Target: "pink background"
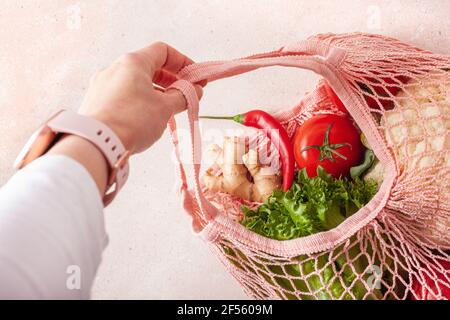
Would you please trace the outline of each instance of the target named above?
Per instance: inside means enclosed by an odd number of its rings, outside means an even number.
[[[4,0],[1,5],[0,18],[0,184],[4,184],[12,173],[11,163],[28,136],[48,116],[62,106],[76,110],[82,98],[91,74],[125,52],[136,49],[158,40],[167,42],[198,61],[232,58],[277,48],[316,33],[362,31],[389,35],[439,53],[450,53],[449,21],[450,0],[346,1],[267,1],[249,0],[245,1],[113,0],[72,1],[66,0],[19,1]],[[151,150],[131,160],[131,177],[118,198],[105,212],[110,240],[92,292],[93,298],[193,298],[246,298],[239,287],[200,240],[192,236],[188,220],[181,211],[179,201],[175,193],[175,172],[171,160],[171,148],[167,133]],[[312,88],[317,76],[305,71],[282,69],[268,69],[209,84],[200,108],[211,114],[233,114],[256,106],[271,110],[294,104],[304,92]],[[205,124],[205,128],[218,126],[218,122]]]

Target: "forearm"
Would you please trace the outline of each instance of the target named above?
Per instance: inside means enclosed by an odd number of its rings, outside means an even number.
[[[155,90],[153,84],[166,89],[177,79],[177,72],[193,61],[164,43],[156,43],[136,52],[125,55],[94,76],[79,111],[81,115],[92,117],[101,122],[114,132],[123,145],[106,146],[99,141],[102,130],[98,130],[93,143],[74,135],[66,135],[51,148],[45,156],[33,161],[13,177],[0,191],[0,298],[86,298],[100,260],[106,237],[103,221],[103,207],[102,198],[105,193],[109,179],[117,181],[116,187],[126,180],[128,173],[126,162],[129,156],[146,150],[161,136],[171,116],[184,110],[186,106],[184,95],[176,89]],[[86,131],[78,126],[80,119],[72,123],[74,117],[53,127],[47,123],[48,128],[57,133]],[[66,273],[78,268],[81,273],[81,288],[72,290],[67,284],[72,274]],[[196,84],[197,97],[202,98],[202,88]],[[43,139],[37,146],[39,153],[45,148]],[[49,138],[44,133],[38,132],[37,138]],[[81,136],[93,136],[94,132],[90,131]],[[110,135],[103,142],[109,143]],[[19,163],[30,163],[23,159]],[[35,154],[24,152],[31,157]]]

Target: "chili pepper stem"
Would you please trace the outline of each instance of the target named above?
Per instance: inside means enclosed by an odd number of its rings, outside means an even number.
[[[243,115],[241,114],[237,114],[239,115],[231,116],[199,116],[200,119],[205,119],[222,120],[231,120],[242,124],[243,122]]]

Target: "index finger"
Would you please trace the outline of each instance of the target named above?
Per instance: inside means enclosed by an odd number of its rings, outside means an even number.
[[[190,64],[194,63],[194,61],[178,51],[172,47],[162,42],[157,42],[149,46],[139,50],[136,53],[142,56],[148,64],[151,69],[152,73],[155,73],[157,70],[164,69],[176,75],[181,69]]]

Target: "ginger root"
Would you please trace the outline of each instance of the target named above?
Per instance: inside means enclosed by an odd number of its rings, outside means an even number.
[[[238,137],[224,137],[223,150],[217,145],[212,145],[209,150],[210,155],[216,159],[215,165],[222,170],[220,174],[216,176],[214,166],[208,169],[202,179],[203,185],[212,191],[228,193],[246,200],[257,202],[264,202],[272,193],[276,188],[280,188],[281,184],[281,178],[279,172],[274,172],[275,170],[269,166],[263,166],[258,159],[258,153],[252,148],[246,153],[245,143]]]

